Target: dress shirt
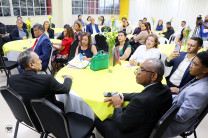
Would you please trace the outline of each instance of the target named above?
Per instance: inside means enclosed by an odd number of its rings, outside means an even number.
[[[194,57],[193,57],[189,59],[187,58],[187,54],[184,59],[179,65],[178,67],[172,75],[171,74],[170,81],[171,83],[177,86],[179,86],[181,82],[183,76],[187,68],[191,62]]]
[[[152,48],[147,50],[146,47],[146,45],[143,45],[139,46],[130,58],[130,60],[135,59],[136,59],[137,62],[141,63],[145,61],[146,59],[151,58],[158,58],[159,60],[160,56],[160,51],[156,48]]]
[[[93,33],[94,34],[98,33],[97,32],[95,28],[95,25],[92,25]]]

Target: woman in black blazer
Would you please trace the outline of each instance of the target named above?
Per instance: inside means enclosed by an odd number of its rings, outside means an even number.
[[[50,25],[48,21],[45,21],[43,25],[44,29],[44,33],[51,39],[54,39],[54,30],[50,28]]]

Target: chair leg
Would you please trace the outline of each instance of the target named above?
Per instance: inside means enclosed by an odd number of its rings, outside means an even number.
[[[194,131],[194,138],[197,138],[196,131]]]
[[[52,73],[50,69],[48,65],[48,69],[50,73],[51,75]]]
[[[44,138],[44,132],[42,132],[40,138]]]
[[[47,138],[48,137],[48,133],[45,133],[44,138]]]
[[[17,120],[15,129],[14,138],[17,138],[17,134],[19,126],[19,121]]]

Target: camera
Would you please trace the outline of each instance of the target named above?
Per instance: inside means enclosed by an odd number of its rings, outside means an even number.
[[[196,20],[196,26],[201,26],[202,25],[201,21],[202,19],[202,15],[199,15]]]

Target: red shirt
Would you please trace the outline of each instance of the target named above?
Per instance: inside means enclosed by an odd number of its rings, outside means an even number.
[[[65,47],[60,53],[60,55],[65,55],[69,53],[70,47],[72,42],[74,41],[73,38],[66,37],[68,38],[64,38],[62,41],[61,45],[65,46]]]

